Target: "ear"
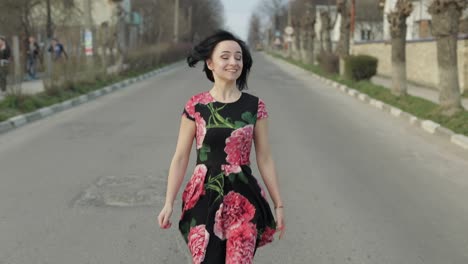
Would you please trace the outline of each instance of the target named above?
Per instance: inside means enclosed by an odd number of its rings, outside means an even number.
[[[213,62],[211,58],[210,58],[206,60],[206,62],[208,69],[212,71],[213,69]]]

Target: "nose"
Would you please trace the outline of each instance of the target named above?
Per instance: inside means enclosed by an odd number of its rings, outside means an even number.
[[[232,65],[238,65],[239,63],[240,62],[233,57],[232,56],[229,60],[229,64]]]

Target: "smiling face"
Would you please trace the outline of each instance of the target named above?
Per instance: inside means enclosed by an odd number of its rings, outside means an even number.
[[[228,40],[226,41],[222,41],[217,44],[212,54],[211,58],[206,61],[208,68],[213,72],[213,76],[216,82],[222,81],[223,82],[235,82],[240,76],[242,72],[243,66],[242,54],[242,50],[239,44],[235,41]]]

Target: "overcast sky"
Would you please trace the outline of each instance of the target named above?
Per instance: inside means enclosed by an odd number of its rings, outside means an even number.
[[[246,40],[248,35],[248,29],[250,17],[256,7],[257,7],[260,0],[221,0],[224,6],[224,12],[226,24],[227,29],[231,31],[238,36],[244,40]]]

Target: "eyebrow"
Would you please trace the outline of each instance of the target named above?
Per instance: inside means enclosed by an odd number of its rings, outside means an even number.
[[[223,51],[220,53],[232,53],[229,51]],[[239,51],[234,52],[236,53],[243,54],[241,53],[243,52]]]

